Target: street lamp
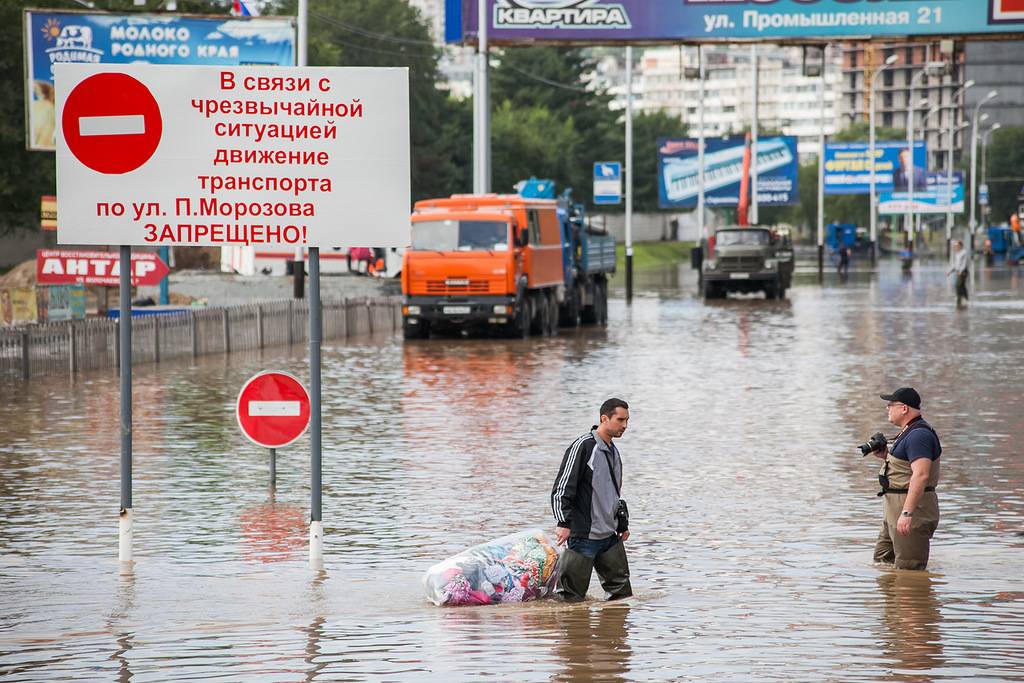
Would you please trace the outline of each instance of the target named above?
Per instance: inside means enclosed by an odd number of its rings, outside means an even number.
[[[946,219],[946,256],[949,257],[951,249],[952,231],[953,226],[952,195],[953,151],[956,131],[960,130],[969,124],[965,121],[954,129],[957,96],[961,96],[961,108],[962,106],[962,99],[967,90],[975,85],[974,79],[968,81],[951,95],[950,100],[951,105],[954,109],[949,122],[947,146],[947,186],[950,196]]]
[[[893,54],[886,59],[882,67],[875,72],[870,80],[869,99],[870,103],[869,126],[870,135],[869,152],[870,176],[870,225],[871,259],[875,261],[877,254],[877,223],[876,178],[876,120],[875,87],[878,76],[891,67],[897,60],[897,55]]]
[[[698,178],[697,219],[698,231],[703,242],[707,239],[705,220],[705,172],[704,168],[705,146],[705,83],[707,75],[704,60],[703,46],[697,46],[697,68],[687,67],[684,73],[687,79],[699,79],[698,94]]]
[[[910,221],[908,229],[908,248],[912,251],[915,237],[920,228],[920,215],[915,216],[914,206],[915,174],[914,156],[913,152],[914,142],[913,111],[917,108],[924,108],[930,104],[930,99],[923,98],[915,104],[911,100],[908,133],[908,152],[910,171],[910,177],[907,190],[908,214]],[[923,130],[930,112],[922,118],[922,128]],[[925,168],[928,166],[926,157]],[[915,230],[914,225],[915,221],[917,225]]]
[[[965,121],[960,124],[945,131],[940,132],[940,141],[943,134],[947,134],[949,139],[947,145],[947,209],[946,232],[946,259],[950,257],[952,235],[953,217],[953,182],[952,178],[953,172],[953,151],[955,134],[969,126],[969,122]]]
[[[977,227],[976,216],[977,182],[977,158],[978,126],[980,109],[987,103],[998,96],[998,90],[991,90],[985,97],[981,99],[975,107],[972,117],[971,152],[971,189],[970,202],[969,237],[971,244],[972,254],[973,248],[974,235]]]
[[[982,168],[981,172],[982,176],[982,185],[985,185],[987,180],[987,147],[990,135],[995,131],[1002,127],[1002,124],[997,122],[990,127],[982,135]],[[988,209],[986,208],[984,219],[984,225],[988,226]]]
[[[907,197],[907,209],[905,217],[908,249],[913,249],[913,214],[914,192],[914,150],[913,146],[914,132],[914,123],[913,119],[915,110],[914,91],[916,84],[921,78],[927,75],[934,75],[945,68],[945,63],[940,61],[931,61],[924,64],[920,72],[913,76],[910,81],[908,95],[907,136],[908,169],[904,169],[905,175],[909,169]]]

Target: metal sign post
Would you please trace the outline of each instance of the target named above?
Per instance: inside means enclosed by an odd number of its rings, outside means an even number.
[[[131,294],[131,246],[120,246],[120,277],[119,290],[120,296],[119,329],[120,412],[121,456],[120,481],[119,546],[119,561],[123,563],[131,563],[133,559],[132,545],[133,537],[132,498],[132,333]]]
[[[322,314],[320,296],[320,262],[319,248],[312,246],[309,250],[310,284],[309,293],[309,321],[310,329],[309,352],[310,376],[310,423],[311,459],[310,463],[311,481],[311,493],[309,543],[309,558],[310,566],[315,569],[323,569],[322,479],[322,469],[321,358]]]

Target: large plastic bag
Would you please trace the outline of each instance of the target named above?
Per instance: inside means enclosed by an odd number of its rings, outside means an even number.
[[[560,551],[540,529],[533,529],[508,535],[470,548],[431,567],[422,579],[428,598],[437,605],[475,605],[505,602],[524,602],[547,596],[553,592],[557,582]]]

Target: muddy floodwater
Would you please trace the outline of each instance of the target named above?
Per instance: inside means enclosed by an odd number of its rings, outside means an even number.
[[[117,558],[119,483],[118,379],[111,372],[0,383],[0,679],[14,681],[334,681],[338,680],[661,681],[1024,681],[1024,271],[1000,266],[977,272],[969,310],[956,312],[943,263],[919,263],[909,280],[887,261],[876,274],[854,272],[846,282],[800,273],[785,302],[746,296],[704,304],[688,268],[639,275],[631,307],[613,287],[608,326],[533,340],[434,340],[406,343],[392,335],[324,348],[323,508],[326,570],[317,574],[308,567],[309,437],[278,452],[276,492],[268,488],[267,454],[241,436],[232,409],[242,383],[258,370],[272,367],[308,377],[302,347],[140,367],[134,373],[135,572],[120,575]],[[430,565],[472,544],[527,527],[552,528],[548,495],[564,448],[595,421],[598,404],[615,394],[631,403],[631,421],[621,446],[633,536],[627,543],[636,597],[604,605],[595,579],[585,604],[437,608],[426,601],[419,579]],[[894,434],[878,394],[905,384],[917,387],[942,442],[941,519],[928,572],[896,572],[871,565],[881,515],[874,458],[861,458],[855,446],[880,429]]]

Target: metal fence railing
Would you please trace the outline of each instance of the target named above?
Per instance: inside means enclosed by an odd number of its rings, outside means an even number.
[[[308,342],[309,308],[307,300],[282,300],[219,308],[195,309],[186,312],[134,317],[132,321],[132,365],[218,353],[226,353]],[[118,320],[96,319],[56,322],[0,330],[0,376],[19,375],[23,378],[117,367],[119,362]],[[322,299],[324,339],[339,339],[379,332],[394,332],[401,327],[401,301],[399,297]]]

